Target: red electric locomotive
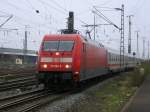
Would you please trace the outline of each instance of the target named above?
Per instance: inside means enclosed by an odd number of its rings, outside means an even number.
[[[37,77],[40,83],[44,83],[46,85],[44,86],[49,86],[58,84],[59,85],[70,82],[74,84],[81,83],[79,82],[97,77],[103,74],[106,74],[110,72],[116,72],[121,71],[127,68],[132,68],[136,66],[136,61],[135,57],[126,54],[124,58],[124,65],[126,66],[120,66],[120,62],[123,60],[120,60],[120,54],[109,49],[104,48],[104,46],[100,43],[94,41],[90,39],[86,38],[79,34],[77,34],[73,27],[73,23],[72,22],[74,21],[72,12],[69,13],[68,24],[68,29],[62,30],[63,34],[53,35],[48,35],[44,36],[38,56],[37,69],[38,72]]]
[[[82,36],[78,34],[65,34],[61,35],[46,35],[43,40],[39,53],[38,62],[38,77],[39,81],[45,84],[46,85],[52,85],[55,83],[68,82],[78,82],[96,77],[102,74],[106,74],[108,72],[107,59],[107,51],[102,44],[98,43],[95,42],[90,39],[87,39]]]

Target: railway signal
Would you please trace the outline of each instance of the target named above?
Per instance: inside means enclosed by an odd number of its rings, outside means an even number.
[[[77,32],[78,31],[74,29],[74,12],[71,11],[70,10],[68,19],[67,24],[67,29],[63,29],[61,30],[61,34],[76,34]]]

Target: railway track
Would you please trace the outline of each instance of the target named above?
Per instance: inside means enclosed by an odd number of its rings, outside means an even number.
[[[25,94],[12,97],[3,99],[0,99],[0,111],[3,112],[13,112],[11,111],[20,112],[27,112],[37,108],[44,105],[48,103],[52,103],[52,102],[57,100],[63,97],[64,97],[65,94],[56,94],[56,92],[53,92],[49,90],[50,91],[42,90],[38,90],[40,91],[36,91],[29,93],[27,93]]]
[[[30,100],[31,102],[31,100],[39,98],[46,95],[47,92],[40,90],[39,91],[35,91],[30,93],[20,95],[13,97],[2,99],[1,98],[0,103],[1,107],[0,105],[0,110],[9,108],[18,104],[29,101]]]
[[[27,106],[27,107],[22,109],[18,111],[15,112],[25,112],[34,111],[34,109],[38,110],[38,108],[49,103],[51,103],[57,100],[59,100],[63,98],[72,94],[75,94],[83,91],[90,87],[91,84],[91,86],[96,84],[96,81],[93,81],[93,84],[91,83],[85,87],[81,88],[74,89],[68,92],[61,94],[53,94],[49,97],[46,98],[46,97],[42,100],[41,100],[38,102],[34,103],[31,105]],[[102,80],[101,77],[99,81],[97,80],[99,83],[102,82],[103,82],[103,85],[105,81],[106,83],[113,79],[117,79],[117,76],[115,76],[112,74],[111,74],[107,76],[105,74],[105,76]]]
[[[73,93],[73,94],[78,92],[77,91],[81,92],[79,91],[81,90],[74,91],[74,90],[70,92],[71,91],[60,94],[57,94],[57,93],[50,90],[49,91],[47,90],[40,90],[31,92],[23,94],[22,94],[15,96],[2,99],[0,99],[0,112],[26,112],[36,110],[43,106],[47,104],[49,104],[57,100],[59,100]],[[112,79],[116,77],[117,76],[111,75],[107,75],[106,77],[102,79],[100,78],[101,79],[97,82],[101,81],[99,82],[107,81],[107,79]],[[84,90],[83,88],[82,90]],[[95,84],[95,81],[94,82]]]
[[[35,76],[36,72],[36,71],[35,67],[23,67],[23,69],[21,65],[21,67],[16,66],[18,67],[14,67],[8,68],[10,67],[6,68],[0,68],[0,83],[3,82],[8,82],[10,80],[16,80],[16,78],[21,78],[31,76]]]
[[[37,80],[36,80],[35,76],[26,76],[28,77],[17,78],[14,80],[9,80],[4,82],[0,82],[0,91],[5,91],[6,90],[13,89],[17,88],[24,87],[32,85],[37,84]]]

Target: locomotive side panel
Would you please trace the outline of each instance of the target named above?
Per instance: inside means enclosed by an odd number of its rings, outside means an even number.
[[[82,47],[86,50],[83,52],[82,53],[83,58],[82,56],[81,59],[82,60],[86,61],[83,63],[85,63],[84,68],[84,72],[81,73],[80,76],[81,74],[81,79],[79,80],[84,80],[92,78],[99,76],[103,74],[106,74],[108,71],[107,66],[107,62],[106,51],[103,47],[92,44],[89,42],[87,42],[82,45],[85,47]]]

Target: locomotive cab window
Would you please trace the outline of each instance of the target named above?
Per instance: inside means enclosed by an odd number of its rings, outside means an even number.
[[[59,48],[59,51],[72,51],[74,45],[74,41],[60,41],[59,46],[58,50]]]
[[[74,42],[75,41],[44,41],[43,45],[43,49],[41,50],[46,51],[72,51],[73,50]]]
[[[57,51],[58,47],[58,41],[44,41],[43,45],[43,49],[41,50],[46,51]]]

